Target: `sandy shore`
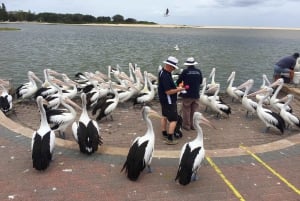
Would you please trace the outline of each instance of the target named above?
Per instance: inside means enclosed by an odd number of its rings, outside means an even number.
[[[300,31],[300,27],[268,27],[248,26],[215,26],[197,25],[199,26],[187,25],[167,24],[105,24],[92,23],[88,24],[66,24],[64,25],[69,25],[90,26],[95,26],[116,27],[131,27],[152,28],[185,28],[206,29],[243,29],[248,30],[252,29],[257,30],[289,30]],[[36,24],[46,24],[44,25],[51,24],[60,24],[58,23],[49,23],[29,22],[1,22],[0,24],[29,24],[27,23]]]

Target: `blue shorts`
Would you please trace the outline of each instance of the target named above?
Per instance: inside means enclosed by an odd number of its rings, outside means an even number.
[[[274,75],[280,75],[282,73],[290,73],[291,69],[287,68],[282,68],[279,66],[275,65],[274,68]]]
[[[178,104],[161,104],[162,111],[162,115],[167,118],[169,122],[176,121],[178,120],[177,105]]]

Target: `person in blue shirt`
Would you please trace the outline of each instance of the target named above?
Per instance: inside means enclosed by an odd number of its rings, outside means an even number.
[[[177,81],[176,80],[177,85],[183,85],[186,90],[185,93],[180,93],[180,95],[178,95],[182,97],[182,113],[183,123],[182,128],[186,130],[190,130],[190,129],[194,130],[193,123],[193,118],[194,112],[196,112],[199,108],[199,96],[200,86],[202,83],[202,79],[203,79],[201,70],[194,66],[198,64],[193,57],[189,57],[184,64],[187,68],[183,70],[179,77]]]
[[[162,133],[166,144],[173,145],[179,142],[174,139],[174,133],[178,118],[177,107],[177,93],[184,90],[184,88],[176,86],[172,77],[172,71],[178,69],[177,62],[178,64],[178,59],[170,55],[167,60],[163,62],[165,65],[160,71],[158,75],[158,94],[161,107],[163,119],[162,117],[161,122]],[[169,121],[169,127],[167,131],[167,124]]]
[[[297,58],[299,57],[299,53],[295,53],[292,55],[281,58],[275,65],[274,68],[274,81],[275,81],[281,77],[281,73],[285,73],[289,74],[289,80],[293,80],[294,70],[296,63]]]

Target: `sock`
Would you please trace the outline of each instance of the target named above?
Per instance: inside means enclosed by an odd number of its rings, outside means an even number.
[[[168,140],[173,141],[173,134],[168,134]]]
[[[166,131],[162,131],[162,135],[164,136],[168,136],[168,135]]]

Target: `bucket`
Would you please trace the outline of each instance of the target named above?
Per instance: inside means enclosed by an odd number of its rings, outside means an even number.
[[[297,85],[300,83],[300,72],[294,72],[293,83]]]

